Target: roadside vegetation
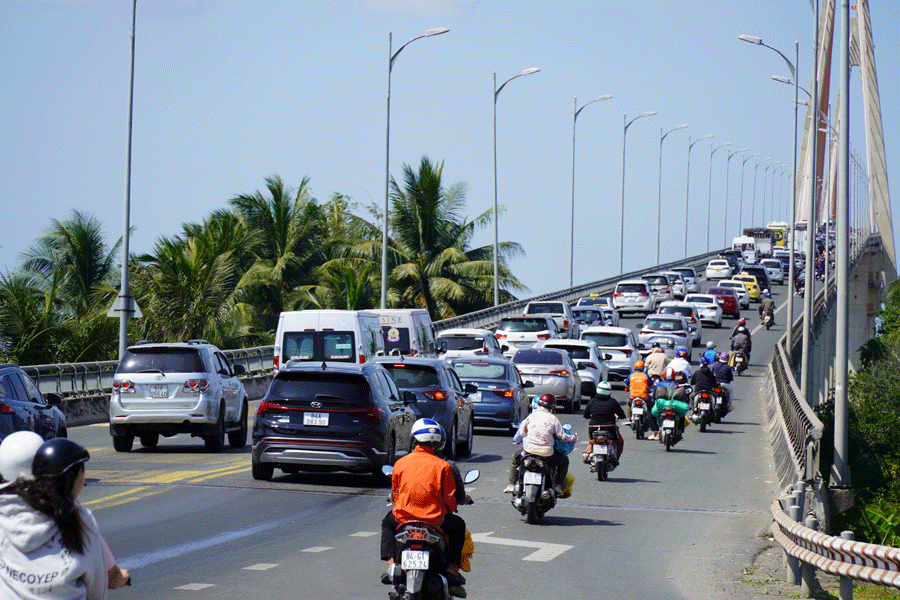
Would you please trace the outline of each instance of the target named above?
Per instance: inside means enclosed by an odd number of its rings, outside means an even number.
[[[311,195],[309,177],[292,189],[276,174],[265,180],[265,189],[229,199],[201,223],[186,223],[179,234],[159,238],[151,252],[130,257],[130,287],[144,318],[129,321],[129,340],[182,341],[199,337],[226,349],[271,344],[280,311],[314,308],[365,309],[380,306],[383,214],[376,205],[361,206],[337,192],[322,204]],[[106,315],[120,288],[121,241],[104,240],[100,220],[75,210],[66,220],[53,220],[45,233],[24,253],[16,271],[0,275],[0,361],[27,365],[116,359],[119,321]],[[417,169],[404,165],[402,182],[390,181],[387,306],[428,308],[433,321],[493,306],[493,246],[471,247],[474,233],[492,223],[492,210],[469,221],[465,215],[465,184],[446,185],[442,180],[442,165],[423,157]],[[507,260],[523,254],[520,244],[506,242],[499,244],[500,300],[505,303],[526,289],[507,268]]]
[[[878,336],[870,340],[860,350],[860,370],[849,379],[849,455],[852,485],[855,495],[855,504],[851,509],[836,518],[832,527],[833,531],[852,530],[857,540],[890,546],[900,546],[900,367],[900,280],[895,280],[890,287],[882,313]],[[816,409],[826,429],[822,440],[821,473],[825,480],[829,480],[833,456],[833,423],[834,405],[833,400]]]

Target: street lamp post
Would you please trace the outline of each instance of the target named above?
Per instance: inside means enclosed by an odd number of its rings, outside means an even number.
[[[622,193],[620,219],[620,267],[619,269],[620,275],[623,271],[624,231],[625,184],[625,167],[626,145],[626,136],[628,128],[633,122],[640,118],[655,115],[657,111],[648,111],[627,122],[627,116],[623,113],[623,157],[622,180]]]
[[[707,254],[710,250],[710,225],[711,203],[711,189],[712,167],[712,158],[714,153],[718,150],[722,148],[733,144],[733,142],[727,142],[717,147],[713,148],[711,143],[708,184],[708,199],[707,220],[706,237],[707,241],[706,248]]]
[[[766,179],[769,168],[773,168],[772,188],[774,193],[774,167],[781,164],[780,161],[775,161],[765,167],[764,171],[763,190],[763,195],[761,212],[762,222],[760,225],[762,227],[766,225],[765,213],[766,197]],[[773,196],[773,204],[774,202],[774,194]]]
[[[768,157],[761,163],[757,161],[754,168],[754,178],[753,193],[751,205],[750,227],[755,227],[755,204],[756,192],[757,176],[758,168],[760,164],[764,164],[773,159],[770,157]],[[765,174],[765,168],[764,171]]]
[[[687,241],[688,229],[689,211],[688,213],[689,205],[689,189],[690,167],[690,155],[692,147],[698,142],[704,139],[709,139],[713,137],[713,134],[706,134],[692,143],[689,135],[689,141],[687,157],[686,197],[685,208],[685,222],[684,245],[684,250],[683,257],[687,258]]]
[[[660,127],[659,161],[658,180],[658,191],[657,214],[657,251],[656,264],[658,265],[660,261],[661,237],[661,179],[662,157],[662,148],[663,140],[671,133],[677,130],[687,128],[688,124],[683,124],[674,128],[663,134],[662,127]]]
[[[505,85],[516,78],[534,73],[539,72],[540,68],[528,68],[508,79],[498,88],[496,84],[496,72],[493,73],[493,84],[494,88],[493,97],[493,142],[494,176],[494,206],[493,210],[494,232],[493,264],[494,276],[494,306],[499,306],[499,256],[498,252],[499,246],[498,217],[497,184],[497,163],[496,140],[496,107],[498,95]]]
[[[389,172],[390,95],[391,73],[394,61],[401,51],[408,45],[414,41],[426,37],[430,37],[448,32],[449,28],[433,28],[403,44],[397,51],[392,53],[392,32],[389,32],[389,60],[387,94],[386,147],[385,191],[382,242],[381,296],[380,301],[380,307],[385,310],[387,301],[388,261],[389,188],[390,177]]]
[[[723,248],[727,248],[727,225],[728,205],[730,161],[736,154],[748,151],[748,148],[742,148],[729,153],[726,163],[726,179],[725,204],[723,230]]]
[[[575,191],[575,134],[577,118],[578,114],[587,106],[592,103],[604,100],[611,99],[613,95],[603,95],[595,99],[586,103],[580,108],[577,107],[577,96],[574,100],[572,156],[572,181],[571,204],[571,221],[570,244],[570,271],[569,286],[573,287],[574,248],[574,229]]]
[[[755,153],[744,158],[741,165],[741,174],[740,197],[739,204],[738,227],[738,234],[740,235],[742,232],[742,222],[743,216],[742,212],[743,194],[744,172],[744,168],[745,164],[749,159],[754,158],[760,155],[762,153]]]

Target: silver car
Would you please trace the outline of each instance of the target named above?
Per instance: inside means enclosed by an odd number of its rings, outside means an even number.
[[[553,348],[530,348],[517,351],[512,360],[522,376],[523,381],[531,381],[534,386],[531,390],[532,397],[538,397],[546,393],[553,394],[560,411],[574,412],[580,407],[581,399],[581,380],[576,367],[569,355],[565,350]]]
[[[613,301],[615,309],[620,313],[629,312],[637,312],[650,313],[655,311],[658,303],[649,283],[641,279],[636,279],[632,280],[623,280],[618,282],[613,293]]]
[[[784,272],[782,266],[781,261],[777,259],[765,259],[759,264],[765,268],[768,276],[771,283],[784,284]]]
[[[676,267],[671,270],[677,273],[679,273],[683,282],[686,293],[699,293],[699,289],[698,276],[694,268],[690,267]]]
[[[585,399],[592,397],[596,394],[597,386],[600,382],[607,380],[607,370],[604,358],[599,352],[597,346],[593,341],[583,340],[548,340],[537,343],[534,348],[558,348],[566,351],[576,366],[582,382],[582,394]]]
[[[653,343],[657,342],[662,347],[666,347],[668,341],[673,340],[675,348],[682,347],[688,352],[688,360],[690,361],[692,345],[691,343],[692,335],[685,318],[679,315],[652,314],[647,317],[638,335],[638,340],[642,353],[649,352]]]

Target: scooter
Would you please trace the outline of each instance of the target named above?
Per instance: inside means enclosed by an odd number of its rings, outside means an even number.
[[[700,390],[695,397],[695,409],[691,417],[692,421],[699,425],[700,432],[705,432],[708,425],[715,421],[716,412],[715,411],[715,397],[713,392],[706,390]]]
[[[389,592],[389,600],[449,600],[454,597],[449,590],[451,586],[445,574],[448,564],[448,546],[446,538],[440,528],[421,522],[412,521],[399,524],[395,538],[397,540],[395,560],[388,573],[392,588]],[[477,480],[480,475],[479,470],[470,470],[464,477],[464,483],[468,484]],[[389,464],[381,470],[387,476],[391,476],[392,468]]]
[[[769,330],[774,324],[774,314],[770,311],[764,311],[762,322],[766,329]]]
[[[732,353],[733,359],[733,363],[735,371],[739,377],[747,368],[747,357],[745,353],[741,350],[737,350]]]
[[[717,385],[713,390],[714,398],[714,422],[718,424],[725,416],[729,411],[729,393],[727,389]]]
[[[596,472],[598,480],[602,481],[607,478],[610,471],[614,470],[618,463],[618,457],[612,430],[599,426],[592,430],[591,434],[592,442],[592,447],[591,454],[589,458],[591,470]]]
[[[648,405],[646,400],[639,397],[630,398],[631,406],[631,427],[634,432],[637,439],[642,439],[645,433],[650,427],[649,418],[650,418]]]
[[[527,523],[533,524],[556,504],[556,494],[552,484],[552,476],[549,466],[543,457],[529,454],[525,454],[520,465],[518,481],[514,484],[512,504],[520,513],[526,516]]]
[[[665,445],[666,451],[669,452],[674,445],[682,438],[681,428],[678,425],[678,421],[682,418],[677,415],[675,410],[671,408],[665,408],[660,411],[658,419],[660,422],[660,435],[659,440],[661,444]]]

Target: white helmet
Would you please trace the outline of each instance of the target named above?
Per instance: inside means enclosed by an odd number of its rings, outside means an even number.
[[[412,430],[412,435],[415,440],[420,443],[442,443],[444,439],[444,434],[442,426],[436,421],[430,418],[418,419],[413,425]]]
[[[7,436],[0,444],[0,476],[9,483],[19,478],[33,479],[32,464],[38,449],[44,442],[43,438],[38,434],[31,431],[17,431]]]
[[[711,341],[708,341],[706,345],[707,348],[710,349],[714,349],[716,346],[715,342]]]
[[[611,384],[607,381],[600,381],[597,386],[597,395],[610,395],[612,390]]]

